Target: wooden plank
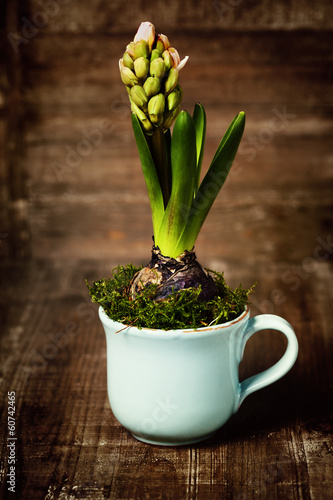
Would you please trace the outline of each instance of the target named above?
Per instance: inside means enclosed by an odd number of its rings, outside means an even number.
[[[197,251],[205,254],[207,261],[216,259],[218,254],[230,259],[236,250],[236,257],[248,254],[256,258],[282,258],[286,260],[301,260],[313,256],[317,237],[327,238],[332,224],[331,209],[331,186],[329,182],[331,169],[330,137],[332,125],[330,120],[315,120],[309,115],[298,114],[282,132],[267,137],[272,140],[265,144],[259,140],[262,130],[268,130],[273,113],[252,116],[249,111],[248,125],[236,165],[208,217],[197,243]],[[64,171],[60,179],[52,166],[55,161],[66,166],[66,144],[30,146],[32,195],[31,200],[31,212],[35,251],[37,256],[54,255],[107,256],[118,255],[122,262],[135,258],[147,260],[151,242],[151,217],[143,178],[133,138],[121,148],[121,139],[117,135],[106,139],[87,156],[82,157],[79,165]],[[208,167],[209,161],[227,124],[226,117],[221,124],[218,111],[207,107],[208,133],[204,168]],[[73,141],[67,143],[75,152],[81,139]],[[258,139],[254,146],[249,143],[254,138]],[[136,241],[136,252],[130,250]],[[228,117],[233,117],[229,109]],[[131,177],[131,183],[125,182]]]
[[[150,6],[141,2],[46,2],[10,2],[4,33],[22,32],[25,21],[48,20],[20,44],[17,55],[7,36],[8,76],[4,88],[6,100],[0,112],[0,127],[9,121],[9,148],[0,167],[2,208],[7,200],[18,200],[14,219],[3,218],[4,233],[23,234],[23,220],[31,224],[33,258],[24,263],[7,261],[9,254],[24,256],[25,243],[16,238],[13,252],[0,247],[0,306],[1,324],[0,347],[0,498],[8,498],[8,392],[16,391],[16,497],[40,499],[233,498],[237,500],[268,498],[326,499],[332,488],[332,347],[331,336],[332,314],[332,99],[331,6],[329,1],[314,5],[304,0],[286,8],[284,3],[174,2],[166,10],[159,0]],[[202,265],[224,272],[231,286],[257,284],[251,303],[252,314],[271,313],[283,316],[294,326],[301,347],[296,365],[282,380],[246,399],[239,411],[212,439],[194,446],[165,448],[146,445],[132,438],[113,417],[107,398],[105,341],[96,306],[91,305],[83,279],[95,280],[108,275],[117,264],[148,262],[150,256],[151,226],[149,205],[130,125],[127,97],[118,75],[117,60],[143,17],[152,19],[184,55],[189,54],[191,59],[181,75],[185,90],[184,107],[191,109],[198,98],[206,105],[208,121],[205,167],[209,164],[223,131],[241,106],[249,116],[242,145],[235,167],[199,236],[195,250]],[[282,354],[286,344],[281,335],[266,330],[249,339],[240,368],[241,380],[272,365]],[[93,132],[96,144],[86,142]],[[8,141],[4,131],[1,141],[4,147]]]
[[[122,2],[118,1],[101,3],[97,0],[84,4],[78,0],[46,0],[40,3],[22,2],[25,8],[26,18],[33,26],[30,30],[30,34],[37,36],[41,33],[59,32],[68,33],[84,32],[89,33],[103,32],[110,33],[136,32],[139,23],[143,20],[153,21],[159,32],[169,32],[176,27],[180,31],[185,31],[193,29],[210,30],[248,30],[252,31],[267,30],[328,29],[332,28],[332,7],[329,0],[324,0],[315,4],[307,0],[301,0],[295,4],[287,4],[282,0],[272,3],[263,1],[259,2],[247,3],[237,0],[214,0],[210,2],[186,0],[182,2],[172,2],[166,7],[162,0],[157,0],[152,4],[148,4],[142,0],[135,2]],[[21,18],[21,31],[28,22]]]
[[[190,33],[185,36],[179,33],[174,34],[174,42],[181,55],[190,54],[190,59],[181,76],[185,91],[191,98],[208,103],[212,102],[224,104],[237,102],[271,105],[281,103],[289,106],[320,107],[332,104],[332,94],[329,87],[332,73],[329,32],[318,33],[304,32],[289,34],[281,32],[275,34],[261,33],[248,34],[222,33],[216,32],[208,45],[204,34]],[[93,106],[101,108],[104,100],[104,109],[120,99],[124,89],[119,77],[118,62],[129,40],[129,36],[110,37],[99,35],[92,39],[82,34],[71,39],[70,52],[67,37],[56,35],[34,37],[25,48],[34,63],[25,69],[25,77],[29,85],[25,94],[30,107],[34,102],[49,108],[78,105],[81,110]],[[67,71],[74,63],[78,69],[74,72]],[[294,51],[289,50],[290,44],[296,47]],[[206,93],[206,85],[209,85],[210,93]],[[326,92],[320,92],[323,85]]]
[[[24,167],[24,107],[22,101],[22,94],[24,85],[22,77],[21,57],[19,52],[13,52],[11,45],[7,42],[4,46],[5,69],[2,83],[5,100],[4,112],[5,116],[4,145],[5,156],[4,165],[4,187],[5,195],[1,202],[5,205],[9,220],[8,235],[6,239],[8,243],[8,249],[6,253],[15,258],[24,259],[30,255],[30,236],[28,216],[28,209],[27,174]],[[5,20],[5,29],[8,34],[16,30],[20,7],[17,1],[7,2],[7,8]]]
[[[287,318],[294,326],[300,342],[300,354],[296,365],[286,377],[272,386],[249,397],[235,416],[209,441],[194,446],[167,448],[150,446],[134,440],[114,419],[107,401],[105,343],[103,331],[96,314],[96,307],[89,304],[82,278],[102,275],[109,263],[105,261],[79,261],[73,262],[39,260],[23,268],[20,264],[5,269],[5,282],[16,284],[1,290],[0,303],[7,306],[7,322],[1,338],[2,402],[1,422],[2,456],[2,470],[6,472],[6,393],[15,389],[17,402],[16,419],[20,445],[17,460],[18,494],[20,498],[133,498],[155,497],[160,498],[323,498],[332,487],[332,467],[329,383],[330,377],[330,346],[329,319],[332,315],[331,268],[322,262],[310,280],[303,280],[298,290],[290,294],[287,301],[275,307],[274,312]],[[242,366],[242,378],[265,368],[283,351],[283,340],[276,334],[264,332],[255,336],[248,344]],[[237,267],[228,262],[232,280],[259,281],[257,303],[262,304],[271,290],[280,286],[279,279],[284,266],[273,263],[255,268],[239,261]],[[6,499],[6,484],[2,481],[1,490]]]
[[[268,256],[282,252],[284,258],[302,248],[301,258],[311,254],[315,240],[319,236],[316,223],[330,224],[330,184],[331,158],[329,140],[332,132],[330,78],[331,71],[330,36],[329,32],[266,33],[215,33],[208,45],[198,42],[198,33],[190,32],[186,36],[177,34],[182,54],[191,53],[191,59],[184,71],[185,108],[192,109],[194,100],[201,100],[206,105],[208,120],[206,151],[204,167],[208,166],[224,130],[239,109],[244,109],[248,116],[245,134],[237,160],[238,168],[234,170],[203,229],[207,262],[214,261],[216,245],[223,245],[224,255],[231,257],[230,239],[237,241],[240,251],[251,244],[255,246],[255,255]],[[72,37],[69,51],[68,38],[61,35],[40,33],[26,45],[26,52],[34,63],[24,69],[26,81],[25,103],[29,113],[29,125],[26,136],[30,182],[30,215],[34,255],[42,257],[46,255],[108,256],[117,255],[120,260],[145,262],[151,246],[151,225],[148,202],[129,119],[129,104],[118,74],[117,60],[128,40],[128,36],[110,37],[100,34],[91,39],[79,34]],[[286,235],[283,247],[275,242],[280,230]],[[325,223],[316,204],[325,207]],[[97,145],[86,140],[92,133]],[[76,63],[78,68],[74,73],[67,70]],[[135,241],[137,245],[134,259],[131,247]],[[308,211],[309,220],[304,219],[304,210]],[[205,81],[210,81],[208,94]]]

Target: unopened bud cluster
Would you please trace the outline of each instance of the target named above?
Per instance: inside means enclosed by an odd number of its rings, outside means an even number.
[[[140,27],[134,39],[127,47],[125,52],[119,62],[121,78],[127,88],[132,110],[138,117],[146,134],[151,135],[157,127],[163,126],[164,131],[170,128],[180,110],[180,104],[182,97],[182,90],[178,82],[179,71],[185,64],[188,57],[180,61],[178,51],[171,46],[166,35],[156,35],[154,25],[145,21]]]

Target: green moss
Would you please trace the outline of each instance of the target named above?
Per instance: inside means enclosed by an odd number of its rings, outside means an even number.
[[[253,290],[254,286],[249,289],[243,289],[241,285],[232,291],[225,282],[223,273],[209,271],[215,282],[218,290],[218,296],[208,302],[199,302],[197,299],[201,288],[184,290],[170,295],[168,299],[161,302],[154,302],[155,285],[151,285],[133,300],[128,297],[128,286],[135,273],[140,269],[130,264],[126,266],[119,266],[112,271],[112,277],[93,282],[92,286],[86,281],[87,286],[93,302],[101,305],[106,313],[111,319],[127,325],[131,325],[141,328],[153,328],[167,330],[173,329],[198,328],[211,325],[224,323],[234,319],[242,313],[248,301],[249,295]]]

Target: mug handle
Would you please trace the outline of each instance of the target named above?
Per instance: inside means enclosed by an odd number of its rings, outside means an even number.
[[[298,342],[294,331],[291,325],[285,320],[277,315],[263,314],[249,319],[244,331],[241,348],[241,353],[239,361],[242,359],[246,343],[253,334],[264,329],[270,329],[282,332],[286,336],[288,343],[285,353],[273,366],[257,374],[246,379],[239,384],[239,397],[236,412],[244,400],[248,395],[273,383],[285,375],[291,369],[295,362],[298,354]]]

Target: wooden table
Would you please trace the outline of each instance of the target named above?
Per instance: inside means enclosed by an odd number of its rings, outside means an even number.
[[[101,276],[110,262],[79,260],[69,263],[39,259],[24,265],[14,265],[2,270],[6,278],[8,298],[2,293],[1,301],[5,327],[1,339],[2,404],[1,427],[2,448],[1,469],[4,473],[1,488],[2,498],[14,498],[7,490],[6,477],[8,470],[7,392],[15,392],[15,472],[16,498],[28,499],[83,498],[103,499],[176,498],[278,498],[327,499],[332,487],[332,396],[330,387],[332,298],[329,267],[327,263],[320,264],[309,280],[302,282],[296,293],[285,291],[287,300],[273,311],[291,321],[299,338],[300,350],[298,361],[289,374],[280,381],[246,399],[239,411],[211,440],[197,445],[170,448],[148,445],[135,440],[113,417],[107,398],[105,340],[95,306],[88,302],[83,277]],[[242,377],[263,369],[277,359],[283,351],[284,343],[279,334],[264,331],[249,341],[241,371]],[[272,265],[255,270],[243,267],[245,281],[259,280],[259,285],[252,309],[254,314],[267,310],[269,291],[279,289],[282,268]]]
[[[237,414],[208,441],[193,446],[169,447],[150,446],[135,440],[113,417],[107,398],[105,341],[96,306],[90,303],[84,281],[102,278],[119,264],[148,262],[151,243],[150,211],[130,125],[128,108],[115,63],[129,39],[125,34],[113,38],[104,33],[65,35],[51,27],[35,36],[20,52],[21,60],[9,59],[14,85],[9,89],[8,122],[14,126],[7,155],[15,171],[8,215],[3,224],[0,301],[2,323],[0,346],[1,408],[1,435],[0,498],[38,499],[127,499],[327,499],[333,497],[332,450],[332,238],[332,68],[329,52],[331,32],[214,33],[209,37],[192,32],[172,35],[182,55],[193,54],[191,65],[183,70],[184,108],[191,109],[196,99],[205,103],[208,118],[206,167],[228,123],[240,108],[247,112],[247,126],[236,168],[219,196],[196,244],[197,257],[204,266],[223,272],[232,286],[257,284],[251,307],[252,314],[271,313],[281,315],[293,325],[299,340],[299,357],[293,369],[279,382],[247,398]],[[240,369],[241,380],[269,366],[279,358],[286,347],[282,335],[264,331],[250,339]],[[68,147],[77,150],[85,130],[101,127],[104,119],[112,122],[110,134],[104,129],[103,144],[58,175],[53,162],[65,164]],[[11,464],[15,495],[7,490]]]

